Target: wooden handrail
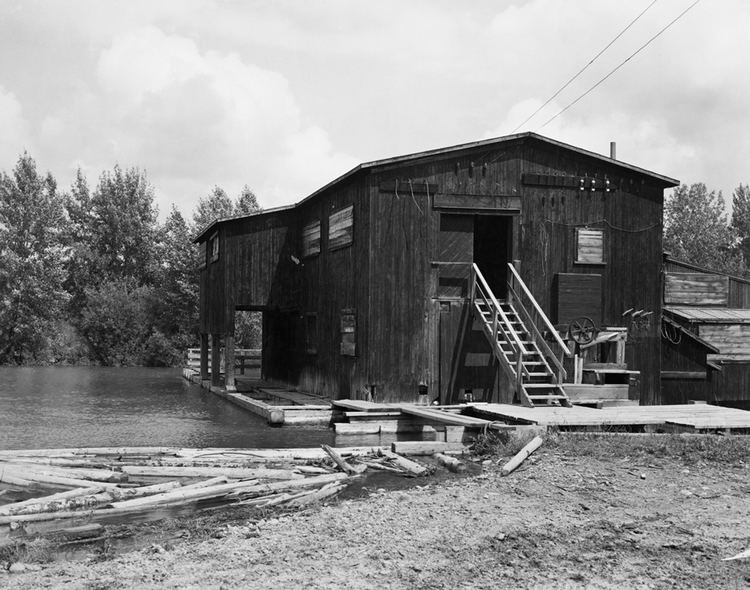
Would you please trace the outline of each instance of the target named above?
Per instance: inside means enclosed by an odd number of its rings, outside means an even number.
[[[545,327],[553,337],[555,341],[560,347],[565,356],[572,357],[573,355],[552,324],[549,319],[533,296],[513,265],[512,263],[508,263],[508,268],[510,269],[511,275],[519,285],[522,292],[530,301],[532,306],[542,320]]]
[[[506,335],[511,335],[507,339],[516,354],[524,355],[528,354],[528,350],[526,349],[507,316],[501,307],[478,267],[475,263],[472,264],[473,286],[478,284],[481,295],[485,302],[493,311],[493,334],[496,338],[497,332],[497,328],[494,320],[499,316],[502,320],[501,324]],[[474,287],[471,291],[475,292]]]

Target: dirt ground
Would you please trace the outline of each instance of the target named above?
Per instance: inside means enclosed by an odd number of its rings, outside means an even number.
[[[750,548],[750,436],[700,437],[615,435],[596,436],[550,435],[542,448],[511,475],[501,478],[500,467],[508,457],[496,454],[477,476],[439,481],[423,478],[406,490],[363,489],[361,494],[295,513],[276,514],[257,520],[218,523],[210,535],[191,534],[191,523],[144,549],[110,556],[100,552],[85,560],[13,566],[17,573],[0,572],[0,587],[11,588],[432,588],[750,588],[750,559],[722,560]]]

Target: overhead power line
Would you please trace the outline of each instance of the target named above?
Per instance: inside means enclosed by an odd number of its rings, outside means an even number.
[[[602,49],[582,68],[574,75],[538,108],[510,133],[514,133],[520,128],[533,118],[553,100],[587,69],[612,45],[628,30],[659,0],[654,0],[638,15],[618,34]]]
[[[659,31],[633,53],[590,88],[545,122],[539,129],[543,128],[555,119],[577,103],[604,82],[635,56],[652,43],[657,38],[684,16],[689,11],[701,1],[696,0],[674,19]]]

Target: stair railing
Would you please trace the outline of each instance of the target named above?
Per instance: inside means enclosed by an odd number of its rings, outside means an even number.
[[[573,355],[536,300],[512,263],[508,263],[509,272],[508,289],[508,299],[519,314],[523,316],[524,323],[530,329],[530,334],[544,355],[555,367],[557,375],[558,383],[563,383],[567,373],[564,368],[562,359],[566,357],[571,358]],[[552,350],[541,331],[546,331],[557,345],[560,351],[559,358]]]
[[[508,343],[516,357],[516,365],[515,372],[517,391],[521,388],[524,373],[528,373],[523,364],[523,358],[529,353],[509,318],[500,305],[476,264],[472,264],[471,273],[471,301],[474,306],[478,300],[483,302],[491,315],[491,338],[494,346],[502,352],[497,335],[502,334],[503,339]]]

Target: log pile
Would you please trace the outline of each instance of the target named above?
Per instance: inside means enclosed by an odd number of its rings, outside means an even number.
[[[29,536],[57,534],[75,527],[154,520],[175,514],[169,510],[199,510],[228,505],[259,506],[304,506],[336,495],[369,466],[395,471],[405,475],[423,475],[426,471],[421,465],[379,447],[351,447],[334,449],[325,445],[320,449],[197,449],[142,447],[0,451],[0,542],[1,546]]]

